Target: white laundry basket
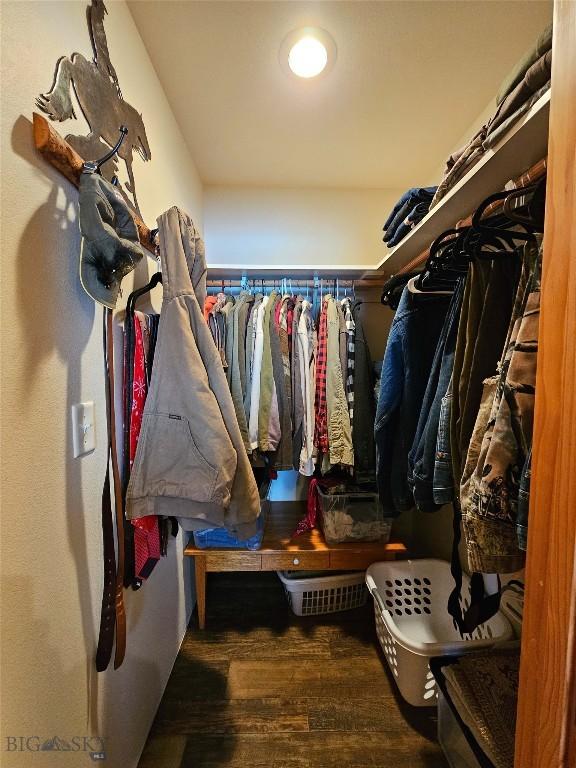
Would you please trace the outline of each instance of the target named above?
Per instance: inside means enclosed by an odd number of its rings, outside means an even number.
[[[310,615],[318,615],[352,609],[365,605],[368,598],[368,592],[365,583],[365,575],[363,571],[339,573],[327,575],[319,572],[279,571],[276,573],[282,582],[289,603],[294,613],[299,616]]]
[[[508,621],[500,612],[469,634],[461,635],[447,609],[448,598],[455,586],[448,562],[432,559],[374,563],[368,569],[366,575],[367,586],[374,599],[377,634],[388,663],[404,699],[413,706],[435,706],[437,697],[436,683],[427,663],[431,657],[462,653],[512,638],[513,632]],[[461,602],[464,608],[469,607],[470,581],[464,573]]]

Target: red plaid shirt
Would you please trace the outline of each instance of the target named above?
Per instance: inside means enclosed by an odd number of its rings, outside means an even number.
[[[327,417],[326,381],[327,367],[327,312],[326,303],[323,301],[320,315],[316,361],[315,419],[314,445],[320,452],[327,453],[329,446],[328,440]]]

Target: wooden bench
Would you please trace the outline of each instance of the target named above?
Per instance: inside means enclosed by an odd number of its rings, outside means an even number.
[[[236,571],[319,570],[363,570],[375,562],[406,557],[406,547],[401,542],[377,543],[349,543],[329,546],[325,541],[320,531],[316,530],[293,538],[294,529],[305,514],[306,508],[302,502],[273,502],[267,520],[262,549],[255,551],[219,548],[213,549],[198,549],[191,538],[183,554],[193,557],[195,562],[196,587],[199,627],[204,630],[206,621],[206,574],[213,572]]]

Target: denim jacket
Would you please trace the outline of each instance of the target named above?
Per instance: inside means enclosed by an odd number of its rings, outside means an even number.
[[[413,498],[408,482],[408,455],[414,439],[421,405],[425,392],[435,352],[450,301],[450,296],[427,296],[411,294],[405,287],[391,327],[382,368],[380,391],[374,431],[377,455],[377,481],[381,501],[388,516],[395,516],[414,506]]]

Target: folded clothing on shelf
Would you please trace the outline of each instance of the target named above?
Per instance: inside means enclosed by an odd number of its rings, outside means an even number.
[[[425,188],[411,188],[404,193],[393,208],[383,228],[385,232],[383,240],[391,247],[395,246],[407,235],[410,230],[424,218],[428,211],[432,200],[436,191],[436,187],[429,187]]]
[[[467,144],[447,159],[443,178],[430,205],[432,209],[481,158],[487,149],[492,148],[507,132],[550,87],[552,52],[552,26],[546,28],[534,45],[515,66],[502,85],[498,94],[494,113],[488,122],[480,128]]]

